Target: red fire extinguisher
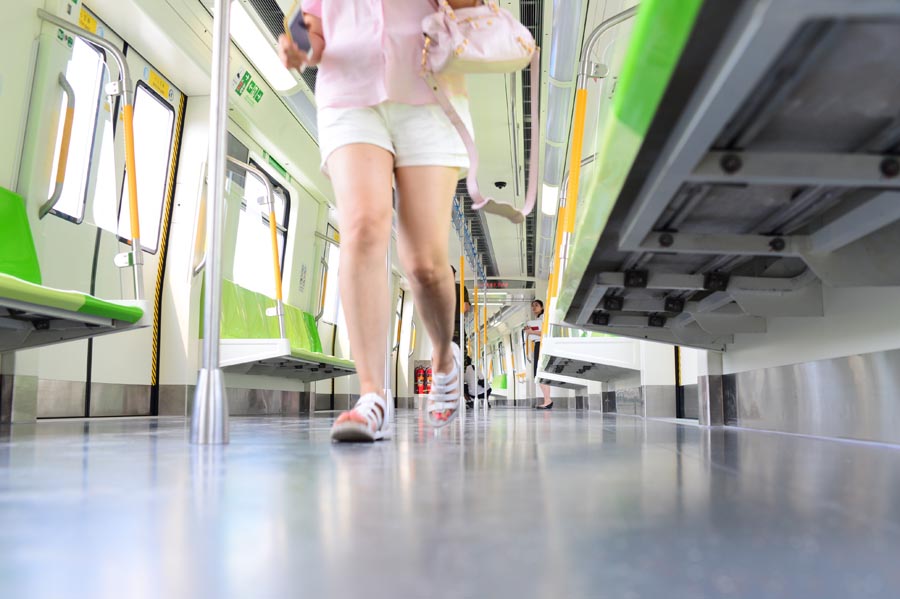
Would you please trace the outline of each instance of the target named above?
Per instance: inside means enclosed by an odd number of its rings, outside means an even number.
[[[430,393],[432,382],[432,367],[429,366],[426,370],[426,388],[425,393]]]
[[[416,394],[425,394],[425,368],[421,366],[415,367],[415,378]]]

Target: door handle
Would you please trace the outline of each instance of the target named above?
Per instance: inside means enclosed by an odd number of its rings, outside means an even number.
[[[64,118],[60,150],[57,166],[56,184],[53,193],[49,199],[40,206],[39,213],[39,218],[44,218],[54,207],[59,200],[63,190],[69,150],[71,141],[71,134],[74,120],[75,100],[74,90],[67,80],[64,74],[60,72],[58,82],[66,96],[67,102]]]

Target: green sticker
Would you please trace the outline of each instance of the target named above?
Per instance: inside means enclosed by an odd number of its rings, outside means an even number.
[[[65,38],[65,34],[63,30],[62,29],[58,29],[58,33],[57,34],[58,40],[63,41]]]
[[[256,83],[251,80],[251,81],[247,87],[247,91],[250,96],[254,96],[258,88],[256,84]]]
[[[259,103],[263,96],[263,91],[262,89],[258,89],[255,94],[254,98],[257,103]]]
[[[249,71],[245,71],[242,77],[235,90],[238,96],[242,95],[247,85],[251,80],[251,76]]]
[[[67,40],[67,46],[70,48],[72,48],[74,43],[74,39],[72,37],[68,37]]]

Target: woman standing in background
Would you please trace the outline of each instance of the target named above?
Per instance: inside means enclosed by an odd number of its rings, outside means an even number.
[[[534,342],[533,359],[533,369],[534,377],[537,377],[538,364],[540,352],[541,336],[541,331],[543,324],[544,306],[542,300],[536,299],[532,301],[531,306],[533,319],[526,323],[527,340]],[[543,403],[535,406],[538,409],[552,409],[554,403],[550,398],[550,386],[545,384],[539,385],[543,395]]]

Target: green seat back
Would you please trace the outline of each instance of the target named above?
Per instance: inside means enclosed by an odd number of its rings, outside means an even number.
[[[303,311],[303,316],[310,342],[310,351],[324,354],[321,341],[314,316]]]
[[[240,293],[241,288],[229,280],[222,280],[221,311],[221,337],[225,339],[241,339],[248,338],[248,328],[245,313],[245,307],[242,302],[242,297]],[[202,311],[204,306],[201,302],[201,327],[203,322]]]
[[[221,337],[225,339],[259,339],[278,338],[280,334],[277,317],[266,315],[266,309],[275,307],[275,301],[267,296],[244,288],[226,279],[222,283],[222,304]],[[284,304],[286,331],[292,350],[319,353],[324,353],[314,317],[296,307]],[[201,338],[202,334],[202,293],[201,295]]]
[[[13,276],[31,283],[40,285],[42,281],[40,269],[23,199],[15,193],[0,187],[0,272]]]
[[[293,350],[312,351],[310,341],[305,324],[302,310],[290,305],[285,305],[285,315],[287,332]]]

